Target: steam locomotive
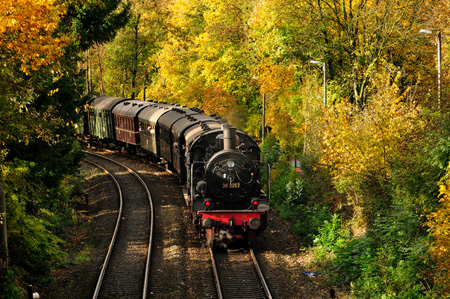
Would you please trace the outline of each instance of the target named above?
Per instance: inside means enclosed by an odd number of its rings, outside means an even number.
[[[261,190],[261,173],[260,150],[256,142],[247,134],[227,124],[215,115],[206,115],[199,109],[161,102],[148,102],[115,97],[99,96],[88,101],[89,107],[82,129],[90,140],[126,149],[127,151],[146,156],[178,174],[185,187],[183,191],[186,203],[191,211],[193,222],[200,235],[210,247],[217,246],[227,247],[231,244],[240,241],[251,245],[255,239],[266,227],[270,198]],[[266,183],[270,190],[269,179]]]

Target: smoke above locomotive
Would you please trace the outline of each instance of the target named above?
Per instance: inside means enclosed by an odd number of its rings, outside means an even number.
[[[267,224],[267,214],[269,210],[269,197],[262,191],[260,151],[258,143],[246,133],[227,124],[215,115],[206,115],[196,107],[188,109],[179,105],[156,102],[148,102],[112,97],[100,96],[89,101],[90,107],[88,114],[85,118],[85,133],[90,141],[106,144],[113,144],[117,148],[123,148],[132,153],[143,155],[178,174],[179,178],[185,185],[184,192],[186,204],[190,209],[194,225],[209,246],[227,246],[238,241],[243,241],[247,244],[253,243],[257,235],[263,231]],[[268,191],[271,183],[267,181]]]

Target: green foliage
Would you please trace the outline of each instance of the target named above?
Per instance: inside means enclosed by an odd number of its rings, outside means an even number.
[[[92,88],[102,94],[115,95],[119,95],[131,98],[143,98],[142,89],[151,84],[152,79],[157,69],[153,57],[161,48],[159,41],[162,39],[167,29],[163,24],[166,15],[165,11],[157,6],[154,1],[140,1],[138,2],[129,2],[130,13],[128,22],[124,28],[118,31],[114,40],[106,46],[102,46],[97,43],[89,57],[93,60],[94,69],[94,83],[98,83]]]
[[[272,167],[278,162],[282,154],[280,145],[278,141],[276,139],[274,135],[270,134],[265,139],[263,145],[262,143],[262,148],[263,160],[267,163]]]
[[[4,286],[0,290],[0,294],[2,298],[19,299],[25,298],[25,294],[24,290],[20,287],[20,280],[19,282],[17,278],[22,276],[21,275],[20,270],[12,267],[7,271],[7,273],[4,280],[0,285]]]
[[[436,113],[428,115],[427,116],[429,120],[429,125],[434,129],[427,135],[426,142],[424,149],[428,155],[427,164],[434,168],[438,168],[439,172],[434,174],[433,180],[439,179],[443,176],[447,168],[447,166],[450,160],[450,141],[449,137],[450,133],[450,120],[446,116],[446,115],[440,112],[436,112]]]
[[[298,206],[306,204],[309,198],[309,192],[308,187],[305,181],[300,178],[298,178],[293,181],[289,181],[287,185],[286,186],[286,190],[287,196],[285,201],[283,204],[285,205],[289,208],[294,208]]]
[[[60,25],[62,30],[70,30],[70,33],[78,39],[73,45],[82,50],[88,50],[95,42],[102,43],[112,40],[115,36],[118,29],[122,27],[127,23],[130,11],[130,6],[125,4],[120,0],[112,0],[90,1],[83,3],[78,1],[67,0],[63,1],[68,7],[67,11]],[[67,23],[71,25],[66,27]]]
[[[398,206],[394,206],[391,213],[385,217],[379,218],[363,237],[355,238],[349,242],[333,242],[337,225],[330,223],[322,228],[317,242],[322,244],[322,239],[326,240],[328,250],[335,253],[334,257],[329,263],[327,267],[334,284],[343,285],[350,285],[351,293],[357,298],[426,298],[431,291],[431,287],[427,285],[434,266],[430,261],[427,249],[428,238],[423,228],[421,217],[416,212],[409,210],[401,201]]]
[[[68,204],[69,194],[60,188],[46,189],[36,172],[39,168],[36,163],[16,160],[14,164],[10,163],[4,164],[1,169],[4,177],[6,203],[8,208],[8,240],[10,257],[13,265],[20,266],[25,272],[25,279],[31,283],[43,283],[48,281],[51,267],[65,258],[65,254],[61,250],[60,246],[64,242],[54,233],[62,230],[63,226],[69,224],[72,218]],[[63,192],[59,198],[54,195],[57,190]]]
[[[271,203],[275,206],[281,205],[287,197],[287,191],[285,187],[290,180],[290,170],[287,166],[280,165],[272,170],[272,180],[271,187],[272,185],[271,199]]]
[[[328,205],[324,203],[319,204],[315,204],[301,205],[295,210],[295,214],[291,215],[291,219],[293,220],[292,231],[301,237],[304,241],[306,243],[310,245],[314,245],[314,241],[319,233],[321,228],[324,224],[329,222],[332,216],[329,209]]]
[[[333,214],[330,220],[324,220],[323,225],[318,228],[318,233],[315,237],[314,244],[319,247],[319,250],[329,252],[334,252],[339,249],[343,247],[344,245],[350,238],[348,231],[342,226],[340,218],[338,214]]]
[[[307,177],[302,174],[297,173],[296,169],[281,161],[274,164],[272,174],[271,203],[279,213],[281,218],[290,222],[292,226],[292,231],[302,237],[305,243],[312,244],[314,239],[324,222],[331,220],[331,213],[328,204],[323,201],[323,194],[319,192],[324,189],[320,185],[322,182],[306,179]],[[304,163],[302,165],[303,173],[312,173],[313,164]]]

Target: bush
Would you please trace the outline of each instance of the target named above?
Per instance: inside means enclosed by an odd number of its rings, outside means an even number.
[[[287,197],[284,203],[288,208],[296,208],[307,203],[309,198],[309,192],[308,187],[306,183],[303,179],[299,178],[294,179],[296,180],[290,180],[287,184],[285,188],[286,188]]]
[[[2,286],[0,294],[0,298],[16,299],[20,299],[25,298],[25,294],[24,290],[19,287],[20,283],[17,278],[22,276],[22,275],[18,269],[13,267],[10,267],[5,276],[4,280],[0,285]]]
[[[74,181],[68,178],[60,181],[59,185],[48,187],[42,183],[40,173],[42,168],[35,163],[16,159],[1,166],[4,182],[4,188],[8,217],[8,241],[11,266],[21,270],[22,276],[25,281],[36,285],[52,283],[52,279],[50,275],[52,267],[66,259],[66,255],[60,247],[64,243],[60,237],[65,225],[72,223],[72,217],[71,208],[68,203],[72,193]]]
[[[292,179],[291,176],[291,169],[288,167],[280,163],[279,163],[272,169],[271,188],[271,203],[275,208],[282,204],[288,196],[286,186]]]
[[[330,220],[332,216],[327,205],[325,204],[316,204],[312,205],[300,205],[297,211],[297,214],[293,216],[295,220],[292,228],[293,232],[302,237],[305,242],[309,244],[313,244],[313,242],[319,232],[320,227],[326,222]]]
[[[346,243],[335,242],[335,230],[336,225],[330,224],[321,230],[321,238],[319,244],[325,242],[327,248],[336,253],[334,257],[327,266],[334,285],[348,285],[353,296],[357,298],[427,298],[431,291],[428,283],[433,266],[427,251],[428,238],[422,227],[420,215],[406,208],[398,203],[392,210],[389,216],[377,219],[364,236]],[[334,243],[338,246],[333,247]]]
[[[317,246],[322,250],[330,252],[335,252],[338,248],[342,248],[347,241],[348,241],[350,237],[349,232],[344,229],[341,224],[341,220],[338,214],[333,214],[330,220],[325,220],[322,226],[318,228],[318,234],[315,236],[314,243]]]

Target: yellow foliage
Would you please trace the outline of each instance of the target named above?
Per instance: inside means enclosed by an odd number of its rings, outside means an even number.
[[[333,165],[333,175],[336,183],[355,190],[360,176],[370,173],[375,174],[379,177],[387,179],[389,175],[388,161],[394,156],[400,154],[403,145],[413,133],[423,125],[420,119],[420,108],[415,107],[412,103],[407,102],[400,93],[396,83],[390,80],[398,75],[390,68],[387,75],[382,72],[376,77],[371,80],[374,91],[374,95],[362,112],[354,105],[347,103],[338,103],[332,109],[328,110],[325,119],[325,129],[323,134],[324,142],[324,155],[321,163],[328,165]]]
[[[58,37],[52,36],[56,29],[60,20],[60,16],[65,12],[65,8],[56,0],[0,0],[0,6],[2,10],[0,14],[0,48],[6,51],[7,55],[19,61],[23,72],[27,74],[31,71],[35,70],[41,66],[48,65],[52,63],[61,55],[63,46],[69,42],[68,36]]]
[[[429,220],[427,224],[430,228],[431,235],[433,236],[434,242],[430,248],[430,254],[436,262],[437,270],[440,274],[436,278],[436,282],[442,286],[444,290],[445,296],[450,296],[450,271],[448,271],[450,268],[450,164],[447,168],[447,174],[439,181],[439,189],[440,193],[439,198],[440,206],[438,210],[429,215]]]
[[[261,93],[267,93],[281,89],[286,88],[290,86],[294,83],[294,70],[289,67],[273,63],[268,60],[255,72],[258,74],[262,84],[261,89]]]

